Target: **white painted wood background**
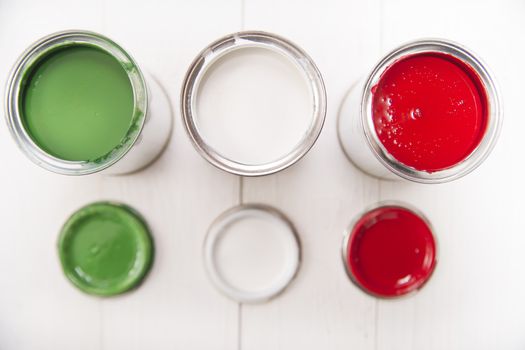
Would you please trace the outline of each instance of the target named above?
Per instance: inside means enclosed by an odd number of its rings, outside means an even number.
[[[525,1],[325,0],[238,0],[208,1],[52,0],[46,1],[0,0],[0,80],[3,84],[14,60],[31,42],[51,32],[74,28],[95,30],[116,40],[164,84],[176,112],[174,134],[166,152],[154,165],[138,174],[120,177],[91,176],[66,177],[48,173],[29,162],[16,147],[3,122],[0,131],[0,349],[100,350],[169,349],[364,349],[525,349],[525,252],[523,154],[525,83]],[[363,175],[345,160],[336,136],[336,117],[345,92],[358,77],[367,73],[383,54],[405,41],[428,36],[457,40],[480,54],[496,74],[504,97],[505,119],[502,135],[493,154],[475,173],[451,184],[430,186],[399,182],[383,182]],[[204,46],[222,35],[243,29],[269,30],[293,40],[311,54],[325,77],[329,106],[325,127],[315,147],[302,161],[282,173],[268,177],[244,179],[221,172],[204,161],[192,148],[179,120],[179,91],[187,65]],[[263,305],[239,305],[217,293],[207,279],[201,260],[201,246],[209,223],[220,213],[241,201],[270,203],[289,215],[298,228],[303,246],[303,263],[297,279],[282,296]],[[366,205],[388,199],[403,200],[422,209],[436,227],[441,259],[430,282],[416,295],[398,300],[377,300],[364,294],[347,280],[340,258],[341,234],[352,218]],[[56,254],[57,231],[70,213],[86,203],[103,199],[123,200],[141,211],[152,227],[156,246],[156,259],[150,275],[140,288],[119,298],[101,299],[82,294],[63,277]]]

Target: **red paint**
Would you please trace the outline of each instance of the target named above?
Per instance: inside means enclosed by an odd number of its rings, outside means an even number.
[[[349,239],[347,248],[347,265],[355,281],[368,292],[379,296],[390,297],[402,295],[415,290],[422,286],[430,276],[435,266],[436,260],[436,245],[430,228],[423,219],[408,209],[396,206],[385,206],[370,211],[360,218],[354,226]]]
[[[487,126],[488,112],[488,104],[485,90],[479,77],[470,66],[452,56],[440,53],[422,53],[401,58],[386,69],[373,89],[372,114],[375,129],[379,139],[389,153],[400,162],[421,171],[433,172],[454,166],[469,156],[482,140]]]

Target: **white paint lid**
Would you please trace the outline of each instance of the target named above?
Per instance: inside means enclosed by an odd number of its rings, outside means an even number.
[[[204,243],[204,259],[205,267],[212,282],[218,290],[230,298],[238,302],[249,303],[255,303],[267,301],[281,293],[290,283],[296,275],[299,267],[301,254],[299,240],[293,225],[282,213],[268,206],[252,204],[237,206],[220,215],[211,225]]]

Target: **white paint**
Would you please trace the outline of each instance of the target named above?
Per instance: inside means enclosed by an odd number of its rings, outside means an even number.
[[[268,163],[286,156],[304,137],[312,122],[313,106],[311,93],[304,74],[287,58],[276,52],[261,48],[241,48],[218,59],[206,74],[199,87],[196,116],[196,124],[204,140],[221,155],[234,161],[251,165]]]
[[[228,283],[240,290],[250,293],[271,288],[276,282],[280,280],[285,272],[290,256],[294,252],[290,244],[289,233],[289,228],[279,222],[256,216],[252,215],[237,219],[227,227],[227,232],[223,233],[217,243],[216,250],[216,261],[219,272]]]
[[[300,251],[297,237],[291,224],[275,211],[268,207],[256,205],[247,205],[234,208],[223,214],[212,224],[206,238],[204,246],[204,263],[212,283],[223,293],[235,301],[253,303],[267,301],[279,294],[284,290],[295,276],[299,267]]]

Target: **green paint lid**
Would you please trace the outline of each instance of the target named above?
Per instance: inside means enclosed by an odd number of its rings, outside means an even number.
[[[97,202],[88,205],[76,211],[65,223],[60,233],[58,244],[59,255],[63,270],[68,279],[81,290],[87,293],[103,296],[109,296],[123,293],[137,286],[143,279],[151,266],[153,258],[153,242],[146,223],[136,211],[126,205],[110,202]]]

